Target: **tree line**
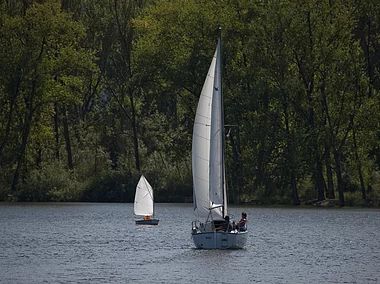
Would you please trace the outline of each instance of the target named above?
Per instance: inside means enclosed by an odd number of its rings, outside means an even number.
[[[188,202],[192,200],[191,149],[192,128],[198,99],[217,42],[218,26],[222,27],[223,43],[223,78],[226,130],[231,135],[226,144],[226,161],[229,200],[235,204],[250,201],[299,205],[309,201],[337,200],[339,205],[380,206],[379,131],[380,4],[377,0],[282,0],[223,0],[219,1],[197,0],[192,1],[180,0],[20,0],[0,2],[0,170],[0,200],[37,201],[86,201],[131,202],[140,173],[144,174],[156,190],[155,199],[159,202]]]

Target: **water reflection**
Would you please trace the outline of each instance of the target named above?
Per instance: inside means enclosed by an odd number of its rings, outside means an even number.
[[[237,282],[260,283],[380,283],[380,274],[378,268],[380,245],[379,240],[380,210],[337,209],[230,207],[230,213],[238,217],[243,210],[248,213],[250,233],[246,248],[242,250],[221,251],[213,250],[206,251],[194,249],[190,236],[190,226],[193,218],[191,204],[156,204],[157,218],[161,220],[158,226],[136,226],[134,222],[132,204],[88,204],[82,203],[60,204],[4,204],[0,205],[0,283],[189,283],[193,281],[208,283],[226,283]]]

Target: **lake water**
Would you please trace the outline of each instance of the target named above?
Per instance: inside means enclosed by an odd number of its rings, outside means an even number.
[[[191,204],[156,204],[157,218],[161,219],[158,226],[136,226],[133,220],[133,204],[65,203],[12,204],[0,203],[0,283],[196,283],[380,283],[380,209],[345,209],[230,207],[228,212],[239,218],[241,211],[247,211],[250,234],[245,250],[195,250],[190,235],[193,213]]]

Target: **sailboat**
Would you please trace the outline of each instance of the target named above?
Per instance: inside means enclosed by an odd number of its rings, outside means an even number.
[[[144,216],[144,219],[140,220],[136,220],[136,225],[158,225],[159,221],[160,220],[152,218],[154,215],[154,208],[153,189],[152,187],[144,176],[142,174],[136,188],[134,203],[134,215]]]
[[[244,247],[246,243],[248,235],[248,230],[242,231],[235,229],[229,221],[227,227],[222,230],[217,229],[224,224],[229,217],[227,213],[227,196],[225,174],[224,143],[224,118],[222,92],[222,74],[221,49],[222,43],[220,34],[217,46],[202,89],[197,108],[194,124],[192,140],[192,162],[193,184],[193,195],[194,211],[198,219],[192,222],[192,228],[191,235],[196,248],[205,249],[239,249]]]

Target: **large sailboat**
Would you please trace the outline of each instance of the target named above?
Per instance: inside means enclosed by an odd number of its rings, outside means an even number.
[[[218,40],[218,44],[200,95],[194,124],[192,142],[193,197],[194,207],[194,211],[198,219],[192,222],[192,238],[194,243],[197,248],[208,249],[236,249],[243,248],[246,243],[248,235],[248,230],[242,231],[234,228],[231,224],[227,212],[227,200],[225,175],[224,142],[224,118],[222,88],[222,71],[221,52],[222,42],[220,36]],[[228,224],[223,228],[227,220]]]
[[[142,174],[136,188],[134,204],[134,215],[144,216],[144,219],[136,220],[136,225],[158,225],[159,221],[160,220],[152,218],[154,215],[154,209],[153,188]]]

